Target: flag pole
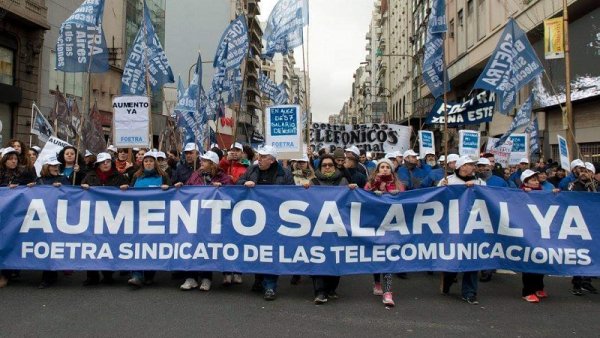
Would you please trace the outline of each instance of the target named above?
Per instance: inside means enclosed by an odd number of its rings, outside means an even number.
[[[146,5],[145,0],[142,0],[143,9],[142,12],[142,23],[144,31],[144,44],[146,45],[145,52],[145,71],[146,87],[147,95],[149,102],[148,112],[149,120],[149,150],[153,149],[153,134],[152,111],[151,106],[152,96],[150,83],[149,76],[150,78],[149,69],[148,42],[148,34],[145,17],[146,17]]]
[[[304,38],[302,46],[303,68],[303,73],[304,71],[303,78],[305,95],[304,102],[304,108],[306,116],[306,136],[307,152],[310,148],[310,137],[311,115],[309,109],[310,96],[307,84],[307,79],[309,72],[309,57],[308,53],[309,49],[309,25],[308,23],[306,30],[307,31],[306,36],[306,60],[305,62]]]
[[[448,172],[448,142],[449,136],[448,129],[448,125],[447,92],[448,83],[447,60],[447,47],[446,49],[447,40],[446,38],[447,34],[445,31],[443,34],[443,47],[444,51],[443,56],[443,78],[444,86],[443,90],[444,120],[444,154],[445,158],[444,165],[444,180],[447,180]]]
[[[568,10],[567,1],[563,0],[563,22],[564,44],[565,74],[565,87],[566,89],[565,94],[566,102],[565,100],[566,110],[563,121],[566,120],[564,124],[566,125],[566,135],[570,150],[570,154],[573,156],[577,156],[579,150],[576,141],[574,133],[575,132],[574,127],[573,111],[571,99],[571,90],[570,67],[570,48],[569,44],[568,15]]]
[[[32,104],[31,113],[31,124],[30,129],[29,144],[29,148],[33,147],[32,146],[32,131],[34,123],[34,112],[35,100]]]

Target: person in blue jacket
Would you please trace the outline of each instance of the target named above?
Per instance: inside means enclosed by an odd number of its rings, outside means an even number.
[[[412,190],[416,189],[421,188],[421,182],[425,179],[427,175],[427,171],[423,169],[418,167],[418,154],[412,150],[407,150],[403,155],[404,163],[398,171],[398,177],[407,190]]]
[[[483,157],[478,160],[477,165],[477,176],[484,181],[485,181],[487,186],[508,188],[508,183],[503,179],[493,174],[493,168],[491,163],[489,159]]]
[[[435,168],[430,171],[425,179],[421,183],[422,188],[432,187],[436,187],[440,181],[444,178],[444,169],[448,175],[454,174],[455,166],[456,162],[459,158],[459,155],[455,154],[448,154],[447,168],[445,169],[446,164],[445,165],[446,159],[443,154],[439,160],[439,165]]]
[[[556,189],[553,184],[552,184],[547,180],[548,176],[546,171],[540,171],[538,174],[538,180],[543,191],[553,191]]]
[[[519,163],[518,168],[515,172],[511,174],[508,180],[508,181],[512,181],[513,184],[514,182],[514,186],[518,188],[522,186],[522,183],[520,178],[522,173],[526,170],[529,169],[530,163],[529,165],[529,160],[526,158],[522,158]],[[508,186],[511,186],[510,182]]]
[[[585,164],[582,160],[578,159],[574,159],[570,164],[570,166],[571,172],[560,181],[558,188],[564,191],[568,190],[569,184],[572,182],[576,181],[578,179],[580,170],[585,170]]]

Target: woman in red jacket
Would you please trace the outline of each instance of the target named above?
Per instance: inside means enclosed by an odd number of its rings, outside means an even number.
[[[405,191],[405,187],[399,180],[397,176],[394,172],[394,165],[389,159],[386,158],[379,160],[376,167],[365,186],[365,191],[370,191],[380,196],[387,193],[394,194]],[[384,305],[389,306],[394,306],[395,304],[393,300],[391,289],[392,281],[392,273],[384,273],[383,280],[383,289],[381,282],[381,277],[379,273],[373,275],[374,279],[373,292],[374,295],[382,295]]]

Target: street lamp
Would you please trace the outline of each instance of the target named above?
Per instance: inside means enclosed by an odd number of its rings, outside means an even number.
[[[189,67],[188,74],[188,85],[190,84],[191,80],[191,76],[192,68],[194,68],[197,64],[197,62],[193,64]],[[215,62],[213,60],[210,60],[206,61],[202,61],[202,64],[209,63],[213,64],[211,63]],[[201,79],[200,80],[201,82]]]

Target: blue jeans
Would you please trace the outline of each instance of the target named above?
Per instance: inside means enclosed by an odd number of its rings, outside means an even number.
[[[278,277],[280,276],[274,275],[270,275],[266,274],[262,276],[264,277],[264,278],[262,282],[263,287],[265,290],[269,289],[273,289],[275,292],[277,288]]]
[[[477,296],[478,282],[478,271],[471,271],[469,272],[463,272],[462,284],[462,288],[461,293],[463,297]],[[455,279],[458,273],[452,272],[444,272],[444,278],[450,280]]]

